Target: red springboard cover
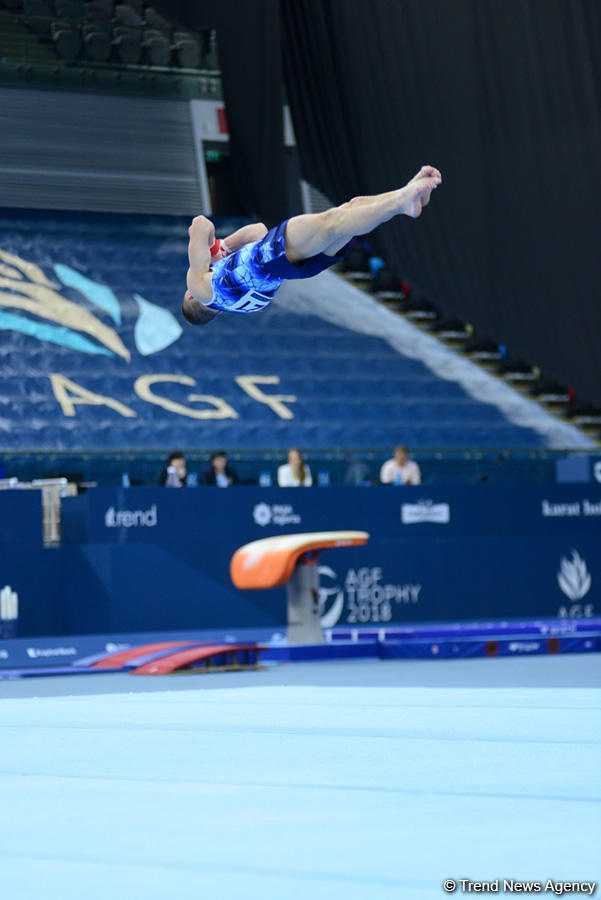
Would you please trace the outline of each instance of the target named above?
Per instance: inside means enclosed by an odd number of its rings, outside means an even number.
[[[253,643],[245,644],[221,644],[198,646],[178,651],[154,661],[149,662],[132,671],[132,675],[153,675],[168,674],[193,663],[202,661],[214,656],[228,652],[251,650],[259,651],[266,648]]]
[[[99,669],[107,668],[116,669],[135,658],[163,650],[185,647],[198,642],[186,641],[165,641],[160,642],[135,646],[109,655],[91,665],[90,668]]]

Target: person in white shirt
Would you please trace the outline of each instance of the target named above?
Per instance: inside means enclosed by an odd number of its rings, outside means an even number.
[[[380,483],[386,484],[421,485],[421,474],[420,469],[417,463],[409,458],[409,449],[404,445],[400,445],[395,448],[393,458],[386,461],[382,466],[380,472]]]
[[[277,482],[280,487],[287,487],[310,486],[313,484],[311,472],[309,467],[304,461],[302,455],[298,449],[290,449],[287,456],[288,462],[278,467],[277,476]]]

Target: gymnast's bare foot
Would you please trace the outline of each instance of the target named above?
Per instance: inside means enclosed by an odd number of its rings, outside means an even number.
[[[420,217],[423,207],[428,205],[432,191],[438,187],[442,180],[441,173],[435,168],[431,166],[423,166],[417,174],[408,183],[405,187],[399,190],[399,212],[414,218]]]

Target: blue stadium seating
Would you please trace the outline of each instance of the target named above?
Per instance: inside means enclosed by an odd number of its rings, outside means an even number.
[[[6,211],[0,211],[0,442],[5,449],[207,448],[326,447],[390,447],[401,441],[413,447],[538,447],[545,441],[536,431],[511,424],[495,405],[474,401],[459,384],[437,377],[421,362],[402,356],[387,341],[354,332],[311,315],[295,314],[275,304],[255,316],[222,316],[202,330],[186,326],[179,313],[186,268],[187,221],[178,218]],[[282,401],[292,417],[284,418],[267,403],[258,401],[235,380],[240,376],[268,376],[270,383],[255,382],[264,395],[291,395],[297,399]],[[69,396],[80,389],[110,399],[113,405],[76,402],[72,408],[56,399],[61,383]],[[157,401],[134,386],[139,377],[160,375],[177,380],[156,382],[149,387]],[[68,321],[62,319],[65,301],[70,301]],[[190,394],[208,396],[218,400],[189,399]],[[91,282],[105,287],[95,294]],[[199,409],[214,417],[199,418]],[[26,267],[33,262],[44,273]]]

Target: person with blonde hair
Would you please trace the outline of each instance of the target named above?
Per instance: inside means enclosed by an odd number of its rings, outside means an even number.
[[[305,463],[301,452],[295,448],[291,448],[288,452],[287,459],[287,463],[278,467],[277,476],[277,482],[280,487],[294,487],[303,486],[307,487],[313,484],[312,476],[309,466]]]

